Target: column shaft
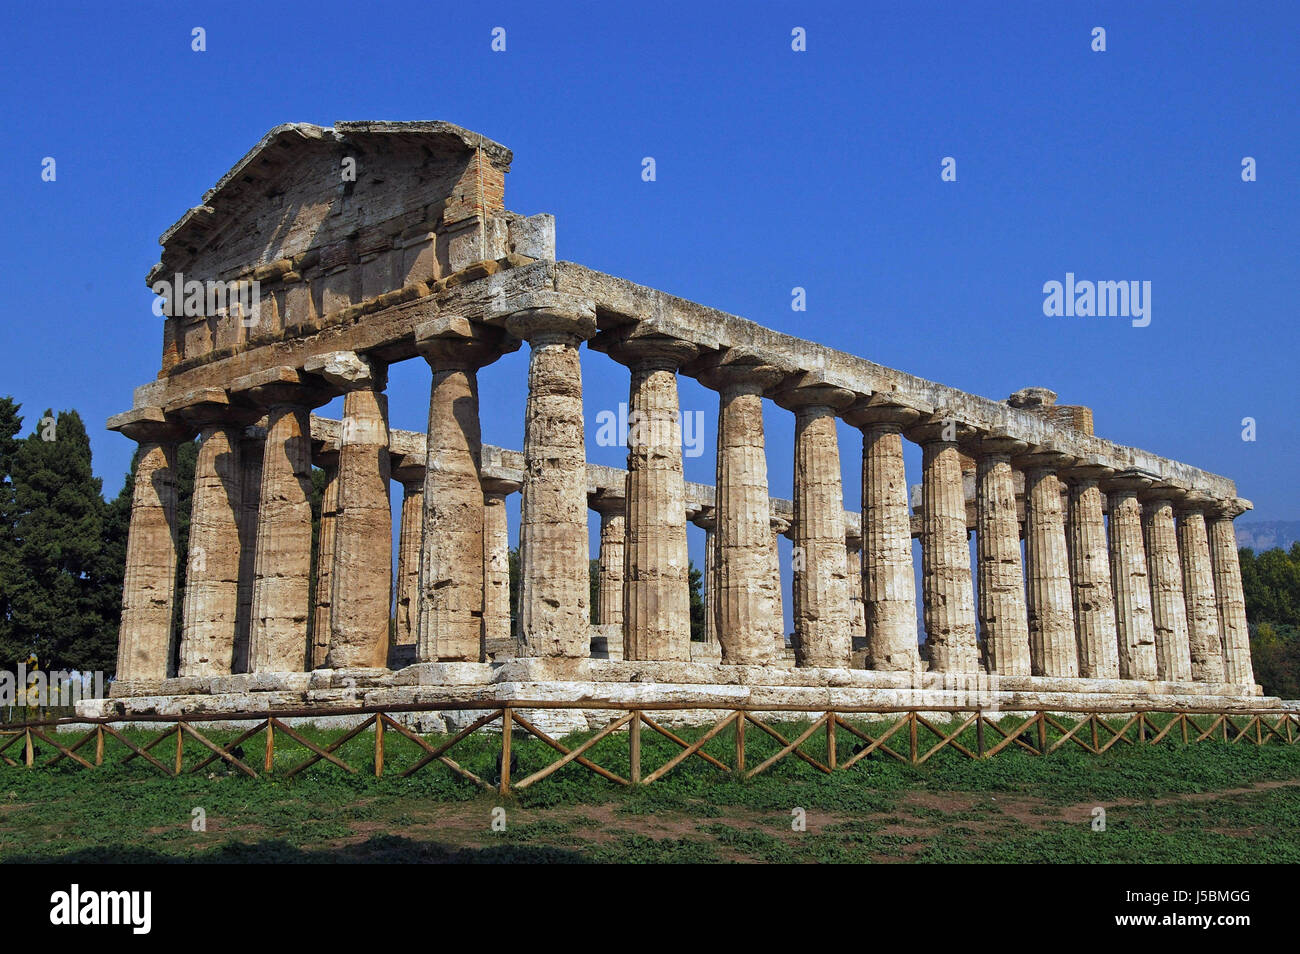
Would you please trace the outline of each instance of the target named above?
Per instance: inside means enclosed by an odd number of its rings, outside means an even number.
[[[1072,678],[1078,676],[1078,658],[1060,484],[1054,472],[1044,468],[1031,468],[1025,472],[1027,601],[1031,659],[1035,675]]]
[[[797,659],[799,666],[849,667],[851,659],[850,613],[845,554],[845,532],[841,478],[834,409],[813,403],[796,409],[794,492],[794,544],[796,549],[793,589]]]
[[[1095,479],[1082,478],[1070,485],[1068,528],[1080,673],[1085,678],[1114,679],[1119,677],[1119,666],[1114,599],[1101,492]]]
[[[484,583],[484,643],[486,652],[498,654],[514,654],[511,624],[509,569],[509,544],[506,494],[490,493],[485,496],[483,541],[485,574]]]
[[[1238,551],[1232,516],[1216,515],[1208,521],[1208,536],[1220,629],[1223,641],[1225,681],[1242,686],[1254,686],[1255,682],[1252,663]]]
[[[424,510],[417,660],[422,661],[480,661],[483,657],[484,567],[484,496],[481,480],[481,434],[476,371],[463,364],[456,366],[433,365],[428,431],[427,462],[423,499]]]
[[[392,520],[389,497],[390,472],[387,398],[383,391],[382,373],[364,385],[349,390],[344,396],[344,416],[340,442],[338,487],[339,507],[335,530],[335,553],[331,576],[331,631],[327,665],[331,668],[359,667],[380,669],[387,665],[392,584]]]
[[[690,660],[690,628],[687,539],[678,393],[674,368],[655,363],[635,363],[632,368],[629,408],[624,601],[624,658],[630,660]]]
[[[229,674],[234,666],[239,599],[240,565],[240,519],[242,507],[242,470],[239,453],[240,426],[225,424],[204,426],[196,462],[192,497],[179,669],[179,676],[205,676]]]
[[[1120,678],[1151,681],[1157,677],[1155,638],[1150,599],[1150,591],[1141,524],[1141,506],[1133,489],[1107,489],[1110,510],[1109,521],[1112,577],[1116,606]]]
[[[395,581],[396,607],[395,644],[399,646],[414,646],[417,641],[419,625],[419,574],[424,504],[424,480],[420,477],[402,481],[403,493],[400,515],[397,576]]]
[[[1144,530],[1152,594],[1152,604],[1158,678],[1167,681],[1186,681],[1191,679],[1190,648],[1182,574],[1179,558],[1173,508],[1171,500],[1160,498],[1148,501],[1144,509]]]
[[[250,670],[254,672],[282,672],[303,671],[308,660],[306,622],[310,601],[310,577],[312,521],[311,504],[311,452],[309,412],[305,406],[279,404],[268,408],[268,431],[264,450],[253,593]]]
[[[1224,681],[1224,662],[1205,517],[1201,509],[1190,509],[1180,514],[1178,520],[1178,534],[1188,626],[1191,677],[1194,681],[1215,683]]]
[[[328,654],[331,628],[332,575],[336,548],[336,525],[339,507],[337,453],[321,464],[325,476],[317,535],[316,572],[313,612],[312,639],[310,664],[313,669],[325,667]]]
[[[122,608],[116,676],[119,681],[161,680],[168,676],[172,650],[172,621],[176,582],[177,553],[176,492],[176,443],[141,439],[134,481],[125,566]]]
[[[911,533],[901,433],[897,424],[874,424],[863,428],[863,504],[862,527],[864,546],[863,574],[868,645],[868,669],[886,671],[915,671],[919,669],[915,580],[911,543]]]
[[[966,523],[966,511],[959,449],[954,441],[926,440],[923,450],[923,491],[922,553],[924,616],[931,668],[939,672],[974,673],[980,670],[976,637],[974,604]]]
[[[626,532],[625,516],[622,508],[611,507],[601,511],[599,550],[597,621],[599,625],[623,625],[625,544]]]
[[[1009,455],[986,453],[977,458],[977,548],[979,617],[989,673],[1008,676],[1026,676],[1031,674],[1030,644],[1015,488]]]
[[[715,626],[724,664],[757,665],[770,663],[778,641],[784,646],[780,599],[779,571],[771,523],[760,384],[742,381],[724,383],[720,390],[717,460],[716,516],[717,524]]]

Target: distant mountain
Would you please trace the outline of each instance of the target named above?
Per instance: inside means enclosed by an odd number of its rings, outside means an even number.
[[[1257,553],[1274,548],[1289,549],[1293,543],[1300,541],[1300,521],[1248,521],[1236,520],[1234,525],[1238,546],[1252,549]]]

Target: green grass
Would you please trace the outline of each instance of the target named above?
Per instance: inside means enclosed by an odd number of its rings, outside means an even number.
[[[1162,742],[1158,747],[1119,745],[1098,757],[1069,744],[1046,758],[1011,749],[980,763],[945,749],[919,767],[879,756],[828,776],[790,756],[752,780],[740,780],[694,757],[651,785],[627,790],[572,763],[530,789],[508,797],[487,793],[435,762],[407,780],[397,776],[422,754],[412,742],[388,731],[384,778],[373,777],[373,736],[367,731],[338,750],[356,775],[320,761],[292,780],[282,775],[309,754],[286,737],[276,736],[276,777],[249,779],[217,762],[198,773],[168,779],[140,759],[122,765],[126,749],[110,738],[104,765],[90,772],[66,760],[53,767],[0,767],[0,861],[321,861],[770,862],[1288,862],[1300,862],[1300,746]],[[483,778],[495,778],[500,737],[480,733],[457,746],[452,757]],[[535,739],[516,737],[517,780],[551,762],[557,754]],[[629,773],[626,735],[598,742],[588,757],[622,776]],[[673,743],[645,730],[643,763],[647,772],[679,751]],[[752,768],[780,747],[752,726],[746,732],[747,764]],[[735,756],[734,733],[726,729],[704,749],[728,765]],[[261,772],[264,735],[244,742],[244,761]],[[193,767],[209,754],[194,741],[185,741],[185,766]],[[813,758],[826,759],[824,733],[817,732],[804,747]],[[340,737],[338,732],[306,729],[301,733],[319,745]],[[1106,808],[1106,831],[1091,829],[1093,806]],[[170,766],[175,743],[167,738],[153,752]],[[207,831],[191,830],[192,808],[206,812]],[[841,730],[838,753],[843,762],[856,740]],[[807,814],[807,831],[791,830],[796,807]],[[494,809],[505,811],[505,831],[492,829]],[[776,727],[789,739],[802,730],[793,723]],[[890,743],[906,753],[906,730]],[[147,731],[130,733],[137,745],[152,737]],[[228,742],[235,733],[212,733],[215,742]],[[38,761],[54,753],[40,742]],[[682,730],[685,738],[698,738],[701,730]],[[961,741],[975,748],[970,729]]]

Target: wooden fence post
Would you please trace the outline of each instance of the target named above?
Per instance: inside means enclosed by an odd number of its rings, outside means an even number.
[[[501,795],[508,795],[510,788],[510,773],[513,715],[512,708],[508,706],[503,708],[502,727],[501,769],[500,775],[499,790]]]
[[[376,778],[382,777],[385,757],[384,740],[384,727],[383,714],[378,713],[375,720],[375,730],[374,773]]]
[[[633,710],[633,717],[629,727],[629,745],[630,779],[633,785],[639,785],[641,781],[641,710]]]

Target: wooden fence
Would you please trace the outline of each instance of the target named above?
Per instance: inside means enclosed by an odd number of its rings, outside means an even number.
[[[169,716],[137,715],[97,719],[51,719],[0,726],[0,768],[52,766],[66,759],[87,770],[105,764],[105,740],[114,739],[126,750],[123,763],[138,760],[169,777],[200,772],[219,760],[248,777],[294,777],[320,761],[354,775],[361,769],[339,757],[342,746],[370,730],[373,740],[373,774],[384,776],[387,739],[393,733],[417,747],[418,760],[398,773],[406,778],[437,762],[476,785],[503,793],[527,789],[573,763],[621,786],[653,784],[690,759],[699,759],[734,777],[753,778],[791,756],[824,774],[848,770],[864,759],[884,757],[919,766],[946,748],[970,760],[985,760],[1014,749],[1045,757],[1068,745],[1098,755],[1118,746],[1201,743],[1294,745],[1300,735],[1300,713],[1276,710],[1148,709],[1123,712],[1060,708],[997,718],[978,708],[846,707],[830,711],[798,706],[727,706],[694,702],[635,706],[591,701],[569,702],[519,700],[485,706],[467,702],[201,715],[187,720]],[[602,728],[570,747],[539,728],[522,713],[540,710],[610,711],[612,719]],[[450,757],[456,745],[497,722],[501,734],[494,778],[487,781]],[[393,714],[438,712],[452,710],[484,713],[451,736],[433,743],[394,719]],[[356,716],[363,720],[326,745],[312,742],[284,719]],[[558,754],[546,765],[516,780],[512,750],[516,735],[536,738]],[[690,742],[652,716],[681,709],[726,713]],[[598,744],[626,728],[627,777],[587,757]],[[646,729],[673,743],[675,755],[647,770],[641,740]],[[218,721],[254,724],[223,745],[213,741],[193,724]],[[776,743],[777,750],[752,767],[747,762],[746,738],[751,728]],[[790,739],[758,714],[779,713],[809,724]],[[265,744],[260,773],[244,761],[242,745],[263,733]],[[275,767],[277,747],[298,746],[305,757],[285,771]],[[138,744],[123,733],[123,723],[141,727],[163,725],[148,741]],[[731,728],[726,760],[704,750],[705,746]],[[59,739],[59,725],[89,726],[79,738]],[[954,725],[944,728],[922,714],[945,711]],[[37,760],[37,741],[55,752],[47,759]],[[186,764],[186,741],[198,746],[198,756]],[[817,755],[804,750],[816,739]]]

